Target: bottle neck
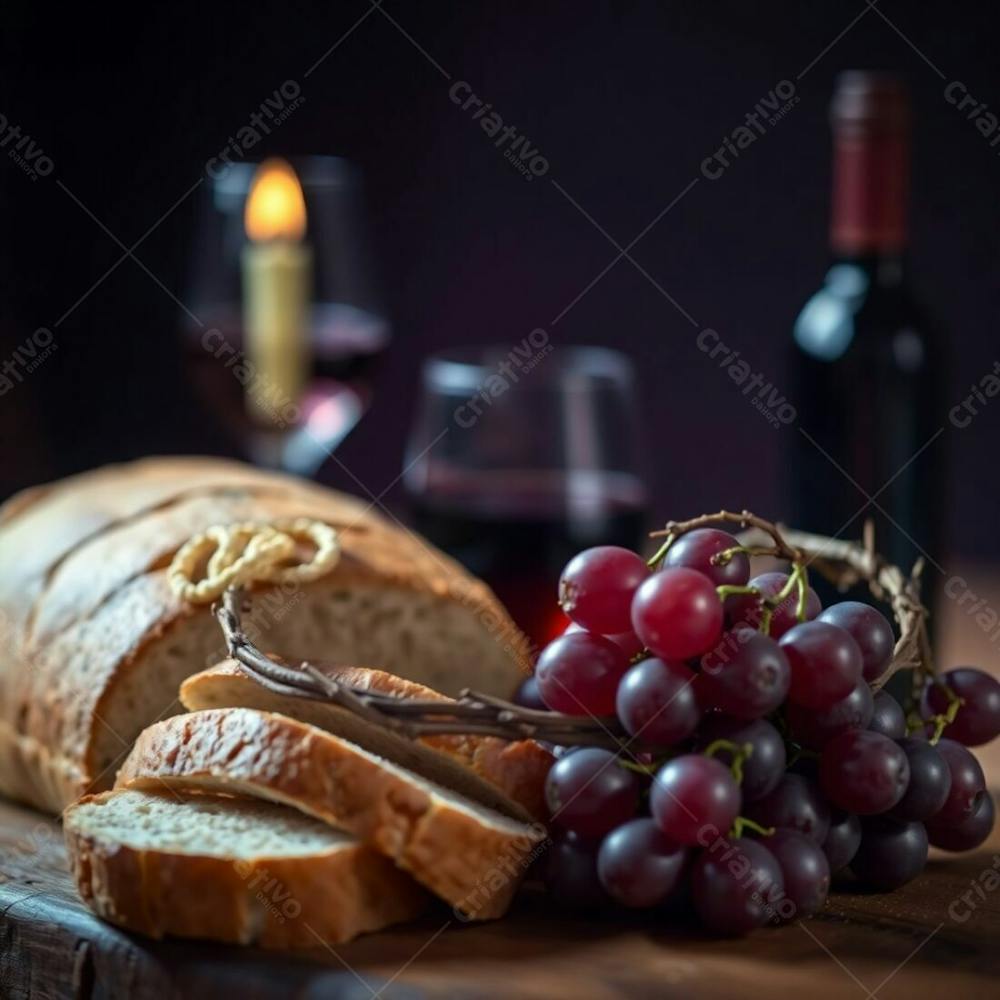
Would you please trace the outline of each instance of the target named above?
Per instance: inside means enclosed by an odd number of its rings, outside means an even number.
[[[867,279],[867,287],[881,288],[889,290],[906,286],[906,263],[905,254],[901,251],[894,251],[878,251],[862,253],[847,253],[834,251],[833,269],[842,269],[845,265],[856,271],[863,272]]]
[[[830,243],[836,257],[876,262],[896,260],[900,265],[907,240],[908,138],[905,130],[896,128],[872,128],[844,125],[834,131],[833,186]]]

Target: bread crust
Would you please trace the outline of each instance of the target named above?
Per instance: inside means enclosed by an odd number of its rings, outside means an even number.
[[[530,668],[530,646],[487,587],[426,543],[377,514],[360,500],[286,476],[265,472],[235,462],[194,458],[155,458],[99,469],[15,496],[0,509],[0,792],[56,812],[101,778],[96,745],[122,680],[131,670],[143,671],[145,654],[185,630],[191,617],[206,617],[210,610],[180,605],[166,584],[164,567],[186,537],[215,523],[251,516],[264,519],[295,514],[315,517],[342,528],[343,559],[330,579],[347,589],[362,582],[381,589],[431,595],[444,604],[462,604],[482,623],[483,643],[496,643],[513,679]],[[305,594],[320,595],[329,582],[322,580],[302,588]]]
[[[406,875],[370,847],[360,843],[298,857],[223,858],[169,850],[137,849],[108,836],[89,834],[78,829],[74,816],[82,805],[106,802],[114,791],[86,797],[66,811],[64,832],[73,875],[82,898],[98,915],[112,923],[152,937],[179,936],[261,946],[270,949],[306,949],[348,941],[359,934],[414,918],[426,909],[429,897]]]
[[[496,737],[465,734],[443,734],[422,737],[417,742],[435,751],[477,775],[502,793],[509,803],[496,805],[479,796],[474,797],[519,818],[548,819],[544,793],[545,779],[554,761],[552,754],[534,740],[507,741]],[[234,659],[227,660],[190,677],[181,685],[180,699],[189,711],[220,707],[250,707],[278,713],[306,722],[365,745],[361,738],[343,730],[346,711],[331,704],[279,695],[263,687],[246,674]],[[356,689],[395,697],[448,702],[452,700],[432,688],[378,669],[310,662],[332,679]],[[354,728],[364,725],[353,716]],[[373,752],[389,754],[372,746]]]
[[[322,730],[280,715],[239,708],[201,711],[165,720],[144,730],[118,774],[116,787],[139,788],[174,786],[249,795],[289,805],[369,842],[430,890],[451,904],[463,919],[487,919],[503,915],[546,830],[539,824],[525,825],[461,799]]]

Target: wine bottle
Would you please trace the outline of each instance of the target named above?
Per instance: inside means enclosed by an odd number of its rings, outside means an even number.
[[[791,388],[798,413],[789,465],[792,477],[792,524],[845,538],[860,538],[865,519],[874,519],[876,549],[907,571],[921,555],[926,558],[925,598],[930,598],[942,557],[944,417],[942,391],[944,383],[942,343],[911,294],[906,274],[907,206],[911,117],[907,92],[899,78],[871,72],[847,72],[839,77],[832,105],[833,181],[830,238],[832,261],[822,286],[808,301],[795,321]]]

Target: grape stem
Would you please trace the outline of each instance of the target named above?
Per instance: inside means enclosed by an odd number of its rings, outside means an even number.
[[[954,722],[959,709],[966,701],[959,696],[947,685],[935,679],[931,683],[940,688],[945,694],[948,700],[948,706],[944,713],[938,714],[925,719],[920,719],[919,724],[915,724],[911,730],[909,726],[907,731],[915,731],[930,723],[934,723],[934,731],[928,742],[932,745],[936,745],[941,738],[946,727]],[[911,721],[916,723],[916,718]]]
[[[734,585],[721,585],[716,588],[720,600],[724,601],[728,597],[735,594],[753,595],[761,598],[761,617],[757,630],[768,635],[774,611],[790,596],[792,590],[798,588],[796,615],[800,621],[805,621],[806,600],[808,592],[808,577],[803,563],[795,562],[788,579],[779,592],[771,596],[764,596],[758,587]],[[771,549],[752,549],[742,546],[718,552],[715,558],[730,553],[753,551],[757,554],[772,555]]]
[[[751,743],[740,744],[726,739],[721,738],[713,741],[702,751],[704,755],[710,757],[721,751],[727,751],[733,754],[730,770],[737,784],[741,784],[743,779],[743,764],[752,755],[753,747]]]
[[[775,827],[765,827],[746,817],[738,816],[734,822],[730,835],[731,838],[736,839],[742,837],[745,829],[749,829],[761,836],[772,836],[775,831]]]
[[[633,760],[620,757],[617,763],[621,766],[630,771],[647,776],[652,776],[656,774],[663,765],[676,754],[667,754],[649,763],[643,763],[637,760]]]

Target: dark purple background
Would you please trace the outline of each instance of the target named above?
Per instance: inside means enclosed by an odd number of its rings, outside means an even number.
[[[710,326],[784,388],[782,366],[793,316],[823,275],[829,178],[827,104],[836,71],[850,67],[888,67],[909,78],[916,110],[912,263],[917,290],[948,328],[954,361],[949,396],[957,403],[1000,355],[997,343],[1000,156],[942,95],[951,79],[1000,109],[997,15],[980,3],[878,5],[935,69],[877,13],[858,3],[406,3],[388,0],[343,37],[370,7],[366,0],[219,10],[210,4],[71,13],[21,1],[10,5],[0,58],[0,111],[44,148],[56,170],[34,183],[0,156],[1,269],[0,362],[38,326],[50,325],[120,258],[122,250],[57,184],[60,180],[128,247],[204,172],[204,164],[282,81],[297,80],[307,101],[257,152],[343,154],[364,167],[377,249],[396,338],[380,375],[375,409],[339,454],[373,492],[380,493],[400,469],[418,359],[434,348],[470,341],[516,343],[535,327],[547,327],[555,343],[603,343],[626,351],[638,364],[656,508],[665,518],[728,505],[784,513],[782,448],[792,428],[773,429],[694,345],[694,328],[632,264],[622,258],[555,326],[551,322],[618,254],[612,244],[557,190],[556,182],[625,246],[699,174],[699,165],[781,79],[793,79],[830,47],[797,83],[798,105],[714,182],[703,179],[630,251],[637,262],[703,326]],[[0,493],[110,460],[166,451],[225,451],[229,446],[185,385],[178,345],[180,310],[141,266],[128,258],[58,327],[56,355],[0,401]],[[953,469],[952,537],[959,552],[1000,556],[994,521],[1000,485],[996,456],[1000,399],[966,429],[945,431]],[[454,78],[468,83],[548,159],[549,174],[528,184],[448,95],[449,83],[402,30]],[[188,199],[135,253],[165,287],[183,298],[197,202]],[[312,75],[305,70],[342,39]]]

